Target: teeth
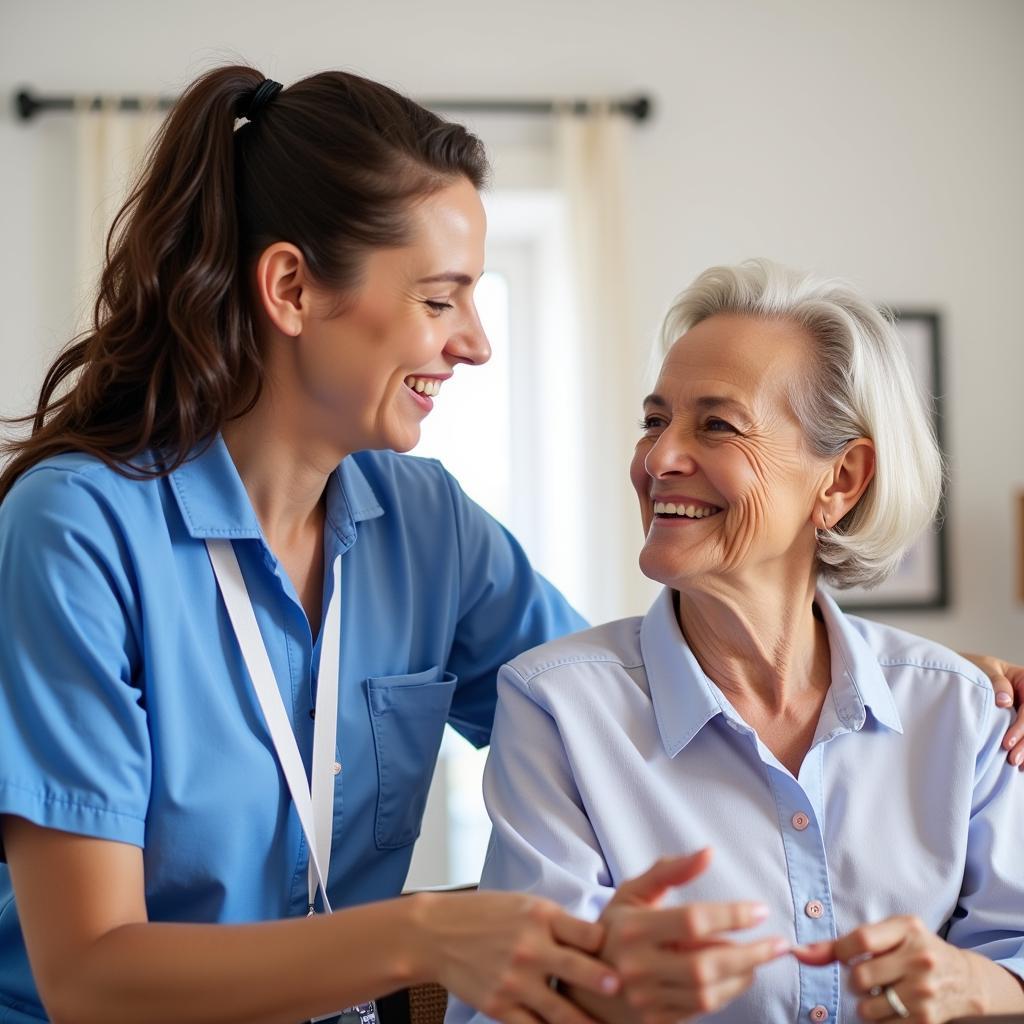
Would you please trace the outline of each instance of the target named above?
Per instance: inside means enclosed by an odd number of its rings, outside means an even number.
[[[713,515],[719,510],[709,506],[684,505],[670,502],[654,502],[654,512],[658,515],[674,515],[694,519],[700,519]]]
[[[404,383],[411,389],[428,397],[434,397],[439,393],[441,386],[441,381],[434,379],[411,376],[404,379]]]

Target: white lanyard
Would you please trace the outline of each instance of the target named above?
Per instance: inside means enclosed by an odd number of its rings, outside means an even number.
[[[338,692],[340,683],[341,580],[341,558],[336,556],[333,565],[333,588],[323,629],[314,720],[314,737],[312,763],[312,791],[308,784],[300,752],[242,574],[230,540],[206,540],[207,549],[226,607],[303,830],[310,852],[307,882],[309,913],[313,912],[315,894],[319,886],[325,913],[331,913],[326,884],[332,844]]]

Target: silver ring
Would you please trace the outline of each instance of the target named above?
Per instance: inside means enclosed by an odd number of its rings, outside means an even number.
[[[908,1019],[911,1015],[909,1011],[892,985],[886,985],[883,990],[886,999],[890,1007],[897,1016],[902,1019]]]

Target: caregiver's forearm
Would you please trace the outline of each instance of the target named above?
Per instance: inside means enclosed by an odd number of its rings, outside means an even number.
[[[250,925],[129,924],[109,932],[90,945],[43,994],[54,1024],[129,1024],[143,1020],[150,1024],[281,1024],[342,1009],[416,981],[412,959],[403,948],[403,936],[410,935],[409,902],[397,900],[338,912],[334,915]]]

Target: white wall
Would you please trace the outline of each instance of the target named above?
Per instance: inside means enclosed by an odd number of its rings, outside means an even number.
[[[1013,598],[1012,492],[1023,484],[1024,352],[1018,304],[1024,273],[1024,117],[1024,5],[1016,0],[867,0],[760,3],[753,0],[522,0],[504,5],[472,0],[255,3],[4,0],[0,5],[0,94],[25,82],[45,91],[173,91],[214,63],[243,56],[283,82],[324,67],[348,66],[418,95],[612,94],[645,88],[659,101],[657,120],[635,131],[629,234],[632,304],[638,369],[662,309],[673,294],[707,264],[761,254],[853,278],[881,300],[902,306],[938,307],[946,317],[954,606],[949,613],[904,617],[900,623],[956,645],[985,648],[1024,659],[1024,614]],[[0,306],[0,412],[24,407],[44,362],[70,326],[71,260],[66,228],[72,221],[68,118],[53,116],[25,127],[0,113]],[[640,610],[650,589],[636,573],[622,610]],[[623,559],[638,538],[622,539]]]

